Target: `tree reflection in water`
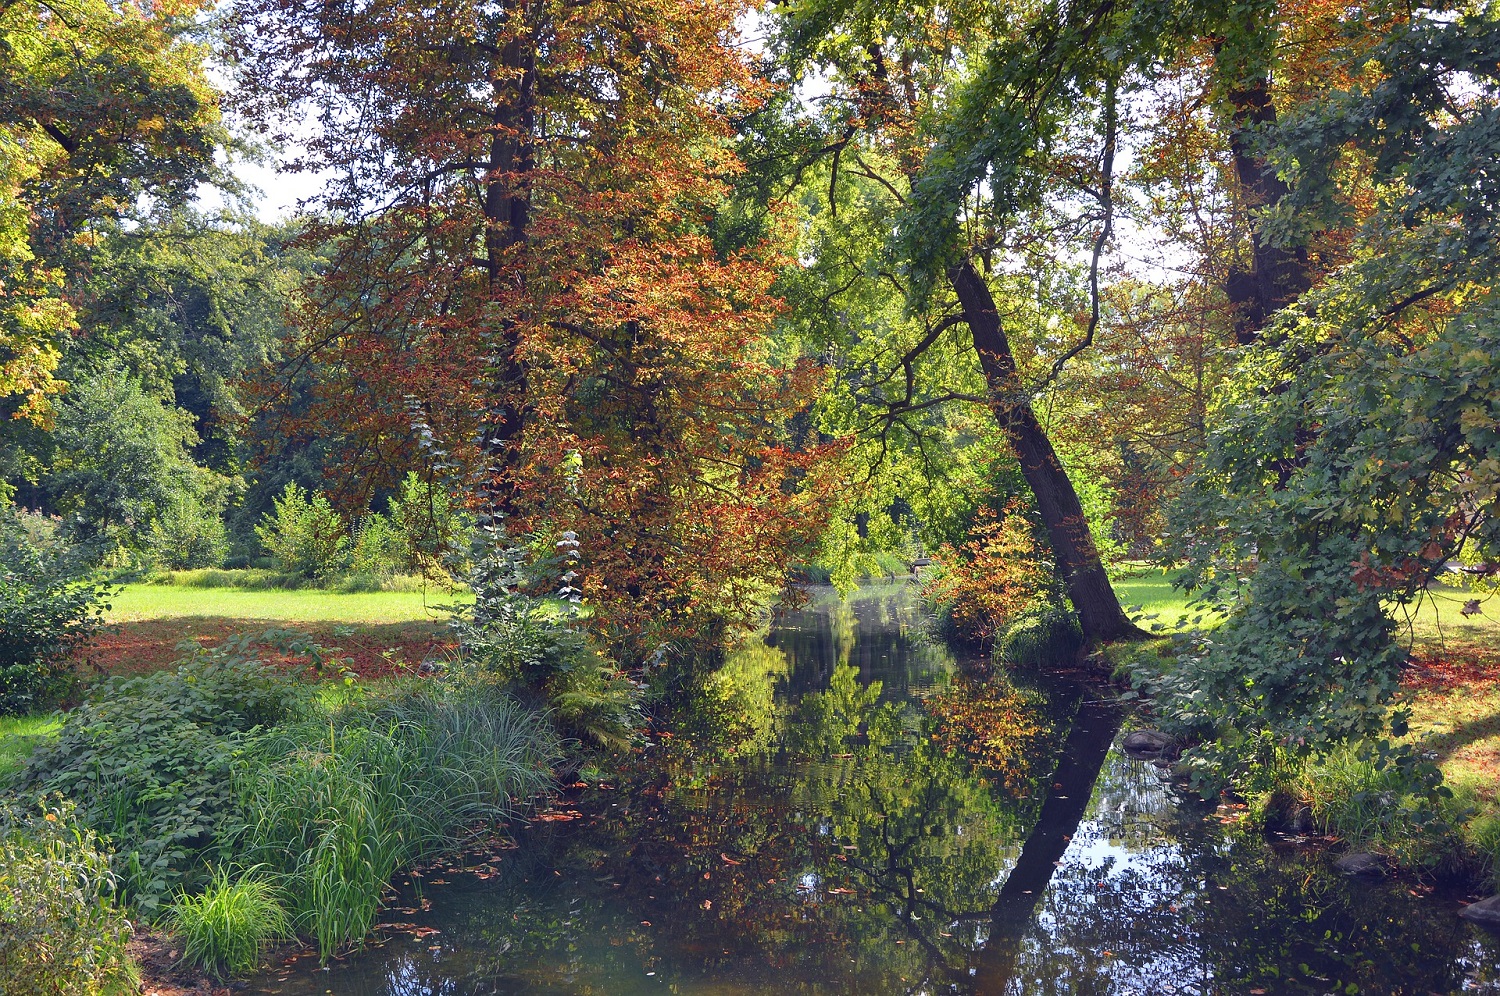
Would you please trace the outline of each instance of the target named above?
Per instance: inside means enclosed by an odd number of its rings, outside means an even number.
[[[555,993],[1257,993],[1500,992],[1500,945],[1455,918],[1452,903],[1415,899],[1394,885],[1347,883],[1328,874],[1324,860],[1234,837],[1192,805],[1179,805],[1152,768],[1109,751],[1123,716],[1096,692],[1064,684],[1024,692],[1037,721],[1010,725],[1026,742],[976,754],[1027,758],[1002,778],[936,739],[935,691],[953,680],[955,666],[945,650],[919,638],[904,588],[865,590],[847,606],[820,599],[729,659],[684,709],[681,736],[642,754],[619,787],[587,790],[571,803],[585,818],[536,826],[496,863],[493,879],[451,872],[452,885],[431,889],[432,913],[394,916],[443,931],[417,940],[404,935],[323,972],[257,980],[260,991],[388,996],[498,992]]]

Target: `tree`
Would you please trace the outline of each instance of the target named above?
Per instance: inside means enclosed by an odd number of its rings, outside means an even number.
[[[814,529],[808,506],[818,492],[814,453],[783,446],[779,428],[806,400],[817,374],[778,364],[764,336],[777,305],[767,292],[774,272],[755,250],[718,256],[705,230],[738,164],[728,149],[728,106],[755,99],[748,66],[732,40],[738,5],[657,0],[496,7],[451,0],[432,10],[402,4],[346,9],[292,0],[263,0],[244,6],[236,34],[243,86],[257,114],[306,107],[320,121],[308,161],[334,174],[325,203],[333,219],[309,235],[335,247],[279,381],[312,364],[320,373],[312,410],[302,424],[344,440],[347,473],[366,487],[397,476],[419,460],[424,433],[433,459],[470,475],[475,509],[517,538],[532,537],[549,548],[564,529],[577,534],[585,564],[580,585],[620,634],[693,625],[706,609],[740,611],[783,572],[786,549],[807,543]]]
[[[189,450],[196,441],[189,414],[143,392],[139,382],[118,371],[108,371],[78,380],[58,407],[53,438],[55,453],[46,484],[53,507],[65,516],[67,530],[78,540],[119,542],[140,552],[147,550],[154,526],[169,527],[160,542],[171,547],[170,530],[207,515],[216,520],[223,504],[204,510],[203,504],[215,505],[214,476],[193,464]]]
[[[833,86],[822,121],[781,143],[770,142],[767,157],[798,178],[820,159],[831,162],[830,192],[836,191],[842,173],[878,182],[901,206],[888,237],[894,252],[881,278],[904,272],[896,287],[910,309],[932,315],[926,335],[895,356],[891,369],[897,392],[887,411],[890,419],[952,401],[984,402],[1018,459],[1086,635],[1091,642],[1136,635],[1112,591],[1075,488],[1031,402],[1065,363],[1091,342],[1098,325],[1098,261],[1111,232],[1111,192],[1119,114],[1118,80],[1155,51],[1141,22],[1108,6],[1088,10],[1049,3],[1039,12],[966,5],[939,8],[832,1],[783,9],[778,43],[794,78],[814,70],[831,76]],[[1071,221],[1050,227],[1087,231],[1094,264],[1087,278],[1094,304],[1078,345],[1056,344],[1029,381],[1007,332],[990,271],[998,253],[1024,254],[1029,246],[1005,238],[1026,226],[1026,213],[1061,208],[1074,212]],[[939,390],[922,397],[914,387],[913,366],[952,330],[962,328],[980,372],[979,393]]]
[[[20,0],[0,6],[0,260],[4,260],[4,307],[0,309],[0,401],[13,412],[40,417],[44,398],[60,389],[52,375],[64,350],[64,337],[76,328],[63,286],[86,265],[93,240],[78,237],[100,223],[135,213],[141,202],[181,203],[214,174],[214,153],[226,140],[219,122],[216,96],[203,71],[206,49],[191,38],[204,5],[190,0],[167,4],[107,3],[102,0]]]
[[[1493,9],[1475,5],[1448,15],[1413,14],[1371,51],[1353,50],[1349,87],[1296,107],[1270,135],[1298,182],[1263,223],[1268,237],[1288,243],[1311,217],[1326,226],[1349,225],[1349,262],[1272,319],[1217,398],[1207,449],[1177,511],[1174,550],[1189,561],[1200,592],[1235,609],[1219,632],[1202,638],[1175,674],[1162,676],[1164,697],[1179,722],[1202,733],[1222,734],[1219,753],[1204,751],[1220,773],[1247,774],[1274,749],[1303,753],[1344,741],[1376,742],[1404,732],[1404,712],[1391,710],[1405,656],[1384,603],[1409,604],[1463,547],[1491,560],[1500,555],[1500,383],[1496,379],[1496,215],[1500,194],[1487,168],[1500,154],[1500,18]],[[1362,206],[1357,196],[1367,178],[1374,181],[1375,199]],[[1473,84],[1460,90],[1449,82],[1460,75]]]

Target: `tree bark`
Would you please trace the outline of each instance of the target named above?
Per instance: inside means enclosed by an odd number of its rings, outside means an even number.
[[[1077,613],[1085,639],[1090,645],[1110,640],[1143,638],[1146,634],[1129,622],[1112,588],[1076,492],[1031,405],[1029,394],[1023,389],[1012,352],[989,287],[972,263],[966,260],[949,269],[949,277],[961,304],[986,381],[991,410],[1017,455],[1024,476],[1033,493],[1070,599]]]
[[[501,293],[507,255],[527,238],[531,206],[527,175],[535,168],[536,52],[523,33],[505,43],[500,60],[504,70],[493,85],[492,131],[483,204],[488,290],[492,297]],[[517,487],[513,472],[519,463],[519,449],[524,429],[524,407],[527,373],[519,358],[519,323],[513,315],[502,319],[489,355],[492,388],[497,399],[483,428],[483,447],[491,459],[491,479],[485,483],[485,510],[501,520],[515,512]]]
[[[1232,268],[1226,277],[1225,294],[1235,307],[1234,332],[1239,345],[1253,344],[1271,315],[1300,296],[1310,284],[1308,253],[1304,246],[1288,247],[1271,244],[1260,232],[1256,219],[1250,219],[1251,256],[1249,267]],[[1276,122],[1277,114],[1271,95],[1271,78],[1262,75],[1228,90],[1226,97],[1230,112],[1229,144],[1244,207],[1251,212],[1273,206],[1291,191],[1272,165],[1258,152],[1255,133]]]

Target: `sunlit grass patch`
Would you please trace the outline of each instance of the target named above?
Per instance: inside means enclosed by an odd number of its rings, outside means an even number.
[[[61,719],[55,714],[48,713],[20,716],[0,717],[0,782],[19,769],[26,759],[40,742],[56,734],[61,726]]]
[[[1500,597],[1470,605],[1475,593],[1463,588],[1439,585],[1423,592],[1418,600],[1411,605],[1394,609],[1392,613],[1398,624],[1398,638],[1411,641],[1417,650],[1434,651],[1468,647],[1478,649],[1500,659]],[[1465,614],[1465,607],[1476,611]]]
[[[168,585],[128,584],[111,601],[110,622],[124,622],[202,617],[218,617],[249,621],[320,622],[370,625],[437,620],[446,617],[439,607],[472,599],[471,595],[454,595],[435,587],[427,592],[368,592],[344,593],[315,589],[274,589],[204,588]]]

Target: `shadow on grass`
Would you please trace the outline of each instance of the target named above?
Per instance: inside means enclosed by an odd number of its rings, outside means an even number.
[[[453,649],[451,632],[445,623],[436,621],[411,621],[369,624],[295,621],[219,616],[186,616],[177,618],[128,621],[111,624],[77,658],[79,670],[99,676],[141,674],[168,667],[183,655],[179,645],[189,641],[206,647],[217,645],[233,635],[258,633],[274,629],[291,629],[308,634],[327,647],[339,648],[336,657],[344,660],[343,666],[361,677],[382,677],[401,671],[401,662],[414,666],[427,659],[440,659]]]
[[[1500,709],[1480,718],[1459,722],[1451,732],[1430,735],[1423,742],[1423,749],[1432,751],[1436,754],[1439,761],[1444,761],[1463,748],[1487,739],[1500,738]]]

